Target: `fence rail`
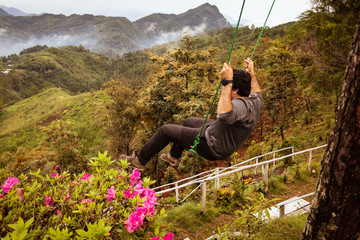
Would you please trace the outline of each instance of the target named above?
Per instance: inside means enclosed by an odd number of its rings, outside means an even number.
[[[183,179],[176,182],[167,184],[154,188],[152,189],[160,189],[168,186],[175,185],[167,189],[156,192],[158,194],[163,194],[169,192],[176,191],[176,201],[179,202],[179,194],[178,190],[194,184],[199,184],[199,186],[183,200],[183,201],[198,188],[201,186],[202,188],[202,209],[204,213],[206,210],[205,206],[206,200],[206,183],[210,181],[215,180],[215,186],[218,190],[220,186],[220,178],[235,173],[242,171],[247,170],[254,168],[257,175],[257,168],[261,166],[263,170],[262,172],[264,177],[265,183],[265,193],[268,188],[268,178],[269,164],[273,162],[274,166],[276,162],[290,157],[294,160],[294,156],[305,153],[309,152],[308,169],[311,172],[312,155],[312,151],[323,148],[327,146],[327,144],[319,146],[309,149],[303,150],[298,152],[294,152],[294,148],[292,147],[282,149],[258,156],[247,160],[238,164],[231,166],[227,168],[218,168],[214,169],[198,174],[194,176]],[[292,148],[292,153],[284,156],[279,157],[275,157],[275,153],[282,151],[288,150]],[[259,158],[266,156],[273,154],[273,159],[259,162]],[[242,166],[243,164],[248,163],[255,160],[255,164],[253,164]],[[203,176],[205,173],[208,175]],[[184,182],[188,180],[191,181]]]

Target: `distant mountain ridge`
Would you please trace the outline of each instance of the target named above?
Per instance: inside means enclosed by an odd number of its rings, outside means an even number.
[[[13,7],[7,7],[3,5],[0,5],[0,8],[6,12],[10,15],[15,16],[29,16],[34,14],[29,14],[25,13],[18,9]]]
[[[0,9],[0,16],[9,16],[10,14],[1,8]]]
[[[194,34],[199,33],[203,31],[231,26],[224,16],[221,14],[216,6],[207,3],[179,15],[171,14],[163,14],[159,13],[150,15],[133,22],[124,17],[111,17],[88,15],[75,15],[67,16],[63,15],[45,14],[38,16],[26,16],[22,17],[4,16],[0,17],[0,40],[2,44],[0,47],[0,55],[7,55],[11,53],[17,53],[26,48],[38,45],[58,46],[69,45],[81,45],[95,52],[103,53],[109,56],[115,56],[127,52],[145,48],[168,41],[178,40],[185,31]]]

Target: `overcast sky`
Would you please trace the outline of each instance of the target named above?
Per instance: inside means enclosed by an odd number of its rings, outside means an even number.
[[[74,14],[87,14],[111,16],[121,16],[126,17],[130,20],[133,21],[152,13],[173,13],[177,14],[182,13],[190,9],[195,8],[207,2],[218,7],[220,11],[223,15],[232,17],[236,23],[241,9],[242,0],[176,0],[130,0],[126,1],[122,0],[0,0],[0,4],[9,7],[14,7],[26,13],[33,13],[35,14],[48,13],[69,15]],[[311,8],[310,0],[276,0],[273,10],[268,21],[268,26],[274,26],[283,23],[296,20],[300,13]],[[249,0],[246,1],[241,23],[247,25],[253,23],[257,26],[262,26],[273,0]]]

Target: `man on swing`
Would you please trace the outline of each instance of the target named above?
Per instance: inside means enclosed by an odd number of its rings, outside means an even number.
[[[232,68],[229,64],[224,63],[223,68],[220,73],[222,81],[222,86],[221,93],[217,109],[217,120],[207,119],[197,147],[197,152],[203,157],[209,160],[224,160],[231,156],[243,143],[253,131],[260,116],[263,104],[261,94],[261,90],[257,81],[252,60],[247,58],[244,65],[247,71]],[[201,129],[204,119],[190,117],[185,120],[182,126],[170,124],[164,125],[157,131],[143,147],[140,151],[135,153],[131,156],[121,155],[119,159],[126,159],[131,166],[136,168],[140,171],[145,170],[146,165],[152,157],[172,142],[173,144],[169,153],[160,156],[163,161],[168,162],[172,167],[177,167],[180,163],[183,150],[190,148]]]

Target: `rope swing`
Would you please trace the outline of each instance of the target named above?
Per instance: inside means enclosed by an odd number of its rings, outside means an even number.
[[[208,118],[214,103],[217,95],[221,86],[221,80],[217,88],[211,104],[203,123],[202,127],[194,142],[190,150],[189,148],[188,155],[189,157],[193,157],[197,155],[197,147],[200,141],[200,138],[204,128],[206,122]],[[232,43],[227,62],[227,64],[229,64],[234,45],[239,26],[243,10],[245,3],[246,0],[243,0],[243,2],[239,17],[235,31]],[[257,40],[250,58],[251,60],[253,56],[260,39],[269,17],[275,2],[275,0],[274,0],[269,11],[266,19]]]

